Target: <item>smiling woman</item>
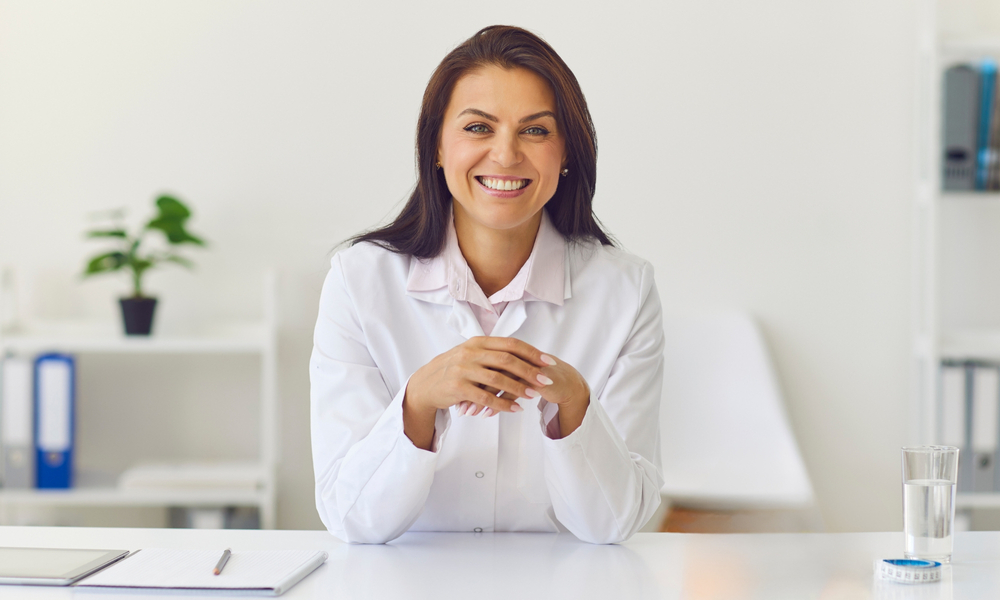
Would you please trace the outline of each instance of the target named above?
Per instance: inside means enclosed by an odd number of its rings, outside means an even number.
[[[650,518],[658,506],[661,482],[657,417],[663,374],[661,308],[649,263],[615,248],[592,212],[596,175],[596,134],[581,89],[569,68],[543,40],[521,28],[497,26],[482,30],[446,56],[432,76],[425,93],[417,130],[418,180],[412,197],[392,224],[354,238],[352,246],[336,255],[323,289],[311,363],[312,438],[318,512],[331,533],[352,542],[386,542],[408,531],[570,531],[586,541],[605,543],[626,540]]]

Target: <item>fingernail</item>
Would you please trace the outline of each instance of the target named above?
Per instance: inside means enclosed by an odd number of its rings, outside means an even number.
[[[531,388],[527,388],[525,393],[527,397],[532,399],[540,397],[541,395],[539,392]]]
[[[511,408],[511,412],[516,413],[522,412],[523,408],[519,405],[517,403],[513,403],[510,408]]]
[[[472,408],[472,404],[468,402],[463,402],[460,406],[460,414],[463,416],[467,415],[471,408]]]
[[[555,360],[555,359],[548,355],[544,354],[543,353],[540,357],[540,358],[542,362],[547,364],[553,366],[557,364]]]
[[[541,374],[537,375],[537,380],[543,385],[549,385],[553,384],[553,380]]]
[[[492,416],[494,412],[492,408],[487,407],[483,412],[482,414],[484,418]]]

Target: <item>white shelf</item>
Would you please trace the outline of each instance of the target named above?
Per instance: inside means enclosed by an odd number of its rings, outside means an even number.
[[[1000,508],[1000,493],[958,493],[956,496],[956,508],[960,509],[979,508]]]
[[[74,488],[66,490],[0,489],[0,509],[10,506],[27,505],[72,508],[84,506],[194,507],[253,506],[259,508],[261,528],[272,529],[276,526],[276,469],[278,454],[278,425],[279,403],[277,387],[276,273],[270,271],[265,275],[262,318],[255,321],[228,321],[224,319],[190,324],[186,330],[155,330],[151,336],[125,336],[120,321],[44,321],[27,316],[17,327],[0,331],[0,357],[9,352],[30,357],[45,352],[62,352],[72,354],[134,354],[153,357],[168,354],[249,354],[259,357],[260,396],[259,401],[259,452],[252,464],[260,470],[260,476],[256,489],[252,485],[225,487],[220,481],[210,480],[216,487],[180,486],[134,489],[117,488],[117,476],[78,470]],[[0,510],[0,525],[5,512]],[[23,305],[32,306],[30,298]]]
[[[18,330],[0,335],[0,353],[5,351],[28,354],[51,351],[60,351],[70,353],[257,353],[265,351],[270,343],[266,326],[260,323],[245,323],[215,324],[199,331],[161,334],[154,333],[149,336],[125,336],[116,324],[87,322],[41,322],[31,324]]]
[[[981,36],[976,37],[962,38],[947,38],[940,41],[940,52],[943,58],[980,58],[984,56],[995,55],[1000,54],[1000,38]]]
[[[44,490],[32,489],[14,490],[4,489],[0,490],[0,505],[65,506],[123,506],[146,507],[190,506],[265,506],[268,501],[268,493],[260,490],[256,491],[220,489],[123,490],[116,488],[74,488],[67,490]]]
[[[58,506],[122,506],[145,507],[190,506],[265,506],[269,495],[260,485],[257,490],[247,487],[235,488],[183,487],[147,489],[125,489],[117,487],[118,474],[84,469],[77,472],[75,488],[67,489],[10,489],[0,488],[0,507],[7,505]]]
[[[1000,330],[994,329],[970,331],[959,331],[943,332],[939,344],[939,354],[942,359],[963,360],[1000,360]]]
[[[1000,198],[1000,191],[993,190],[991,191],[944,191],[940,192],[941,198],[945,201],[994,201]]]

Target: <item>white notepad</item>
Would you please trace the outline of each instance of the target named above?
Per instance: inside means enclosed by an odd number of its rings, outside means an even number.
[[[221,574],[213,575],[213,569],[222,554],[222,550],[193,550],[151,548],[138,551],[121,562],[78,583],[76,587],[96,587],[239,591],[246,594],[275,596],[282,594],[322,564],[328,557],[327,552],[311,550],[233,551]]]

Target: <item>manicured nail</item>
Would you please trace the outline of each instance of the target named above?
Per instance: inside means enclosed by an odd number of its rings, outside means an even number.
[[[522,412],[523,408],[519,405],[517,403],[513,403],[510,408],[511,408],[511,412],[516,413]]]
[[[549,385],[553,384],[553,380],[544,375],[540,374],[537,377],[538,382],[542,384],[543,385]]]
[[[557,364],[555,360],[555,359],[548,355],[544,354],[543,353],[540,357],[540,358],[542,362],[547,364],[553,366]]]
[[[489,417],[495,414],[492,408],[487,407],[483,412],[482,414],[484,418]]]
[[[474,403],[468,402],[464,402],[463,415],[468,416],[474,411],[475,407]]]
[[[541,395],[539,392],[531,388],[527,388],[525,393],[527,397],[532,399],[540,397]]]

